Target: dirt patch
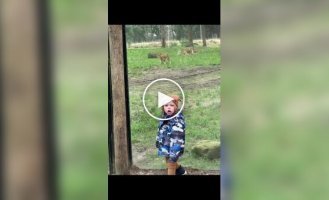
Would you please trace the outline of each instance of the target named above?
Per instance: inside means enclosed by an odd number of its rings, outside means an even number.
[[[175,80],[180,80],[190,78],[196,76],[215,74],[221,70],[221,68],[218,64],[218,66],[200,67],[196,67],[188,69],[178,69],[172,70],[174,69],[160,68],[154,68],[150,70],[143,72],[141,76],[129,78],[129,86],[132,86],[145,85],[156,79],[161,78],[167,78]],[[217,77],[211,81],[215,80],[219,82],[219,76],[217,76]]]
[[[152,149],[140,148],[138,148],[134,145],[132,145],[132,153],[133,163],[137,165],[145,160],[146,154],[151,151],[152,151]]]
[[[141,169],[133,165],[129,173],[131,175],[167,175],[167,173],[166,169]],[[185,168],[187,172],[187,175],[219,175],[220,173],[220,171],[218,170],[202,170],[190,168]]]
[[[189,83],[182,83],[181,86],[185,89],[195,89],[196,87],[199,88],[204,88],[208,87],[217,86],[220,84],[220,78],[213,78],[215,79],[208,80],[201,82],[193,83],[195,82]]]

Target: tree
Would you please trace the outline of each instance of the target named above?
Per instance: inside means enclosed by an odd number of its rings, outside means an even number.
[[[220,26],[218,25],[206,25],[206,31],[207,29],[206,33],[206,37],[209,38],[218,37],[219,39]]]
[[[159,39],[160,37],[159,38],[160,34],[160,30],[158,25],[150,25],[150,32],[152,35],[152,41],[156,40],[154,39]]]
[[[207,46],[206,41],[206,30],[205,25],[200,25],[201,36],[204,48],[205,47]]]
[[[188,46],[193,47],[194,46],[193,43],[193,36],[192,25],[189,25],[188,28],[188,39],[189,41]]]
[[[166,36],[165,25],[160,25],[160,29],[161,39],[161,44],[162,48],[165,48],[166,46]]]
[[[175,34],[175,36],[177,40],[181,40],[182,38],[186,37],[185,35],[186,31],[183,25],[174,25],[173,27],[173,31]]]

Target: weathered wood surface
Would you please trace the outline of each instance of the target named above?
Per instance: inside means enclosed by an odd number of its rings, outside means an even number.
[[[114,152],[114,168],[115,174],[127,174],[130,166],[129,156],[129,152],[128,148],[129,146],[127,138],[128,138],[126,108],[125,90],[124,67],[124,62],[122,30],[122,25],[109,25],[109,29],[110,65],[112,96],[113,127],[112,128],[113,132],[113,136]]]

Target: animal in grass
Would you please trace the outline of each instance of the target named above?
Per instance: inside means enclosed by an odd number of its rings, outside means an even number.
[[[166,53],[159,53],[158,56],[159,60],[160,58],[161,64],[169,64],[171,62],[170,59],[169,55]]]
[[[191,55],[197,53],[197,50],[195,48],[187,47],[189,48],[185,48],[181,49],[181,55]]]

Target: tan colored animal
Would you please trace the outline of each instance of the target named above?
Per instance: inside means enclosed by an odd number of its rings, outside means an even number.
[[[166,53],[159,53],[158,56],[159,59],[160,57],[161,64],[169,64],[170,62],[170,58],[168,54]]]
[[[191,55],[196,53],[197,52],[196,49],[189,47],[187,48],[181,49],[181,55]]]

